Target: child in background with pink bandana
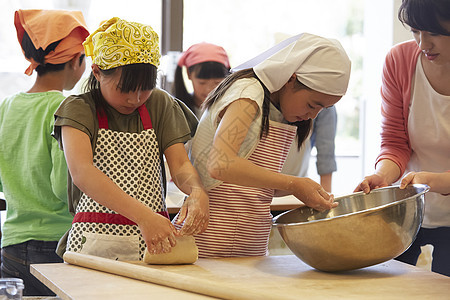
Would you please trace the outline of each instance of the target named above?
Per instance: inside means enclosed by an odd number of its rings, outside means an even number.
[[[207,96],[229,73],[230,69],[230,65],[228,57],[224,49],[221,47],[210,43],[202,42],[191,46],[180,56],[177,67],[175,71],[174,86],[174,95],[188,106],[200,120],[202,113],[201,107]],[[182,71],[183,67],[187,67],[187,75],[193,86],[193,93],[191,94],[187,91]]]
[[[141,260],[147,246],[149,253],[167,253],[176,244],[175,236],[201,233],[206,229],[208,222],[208,197],[197,173],[188,158],[183,144],[191,138],[191,131],[182,109],[172,96],[156,87],[157,69],[160,57],[158,36],[150,26],[113,18],[101,24],[101,26],[83,42],[87,56],[93,56],[92,71],[84,94],[68,97],[54,114],[56,118],[54,135],[64,150],[70,172],[69,197],[70,208],[75,215],[71,229],[61,241],[58,253],[62,254],[65,250],[99,256],[116,260]],[[179,214],[179,224],[184,224],[179,232],[169,220],[164,198],[165,181],[161,161],[164,153],[174,182],[181,191],[188,195]]]
[[[59,150],[58,143],[51,138],[54,120],[53,114],[64,99],[63,90],[71,90],[79,80],[85,70],[84,50],[82,43],[89,34],[82,13],[78,11],[50,10],[17,10],[14,19],[18,39],[26,59],[31,62],[25,73],[30,76],[35,69],[37,73],[36,79],[30,90],[12,95],[0,103],[0,190],[4,193],[7,204],[6,219],[2,228],[2,262],[1,269],[2,277],[20,277],[24,282],[23,296],[38,296],[53,295],[55,294],[30,273],[30,264],[41,263],[63,262],[55,253],[58,240],[70,227],[73,218],[69,212],[67,204],[67,168],[64,154]]]

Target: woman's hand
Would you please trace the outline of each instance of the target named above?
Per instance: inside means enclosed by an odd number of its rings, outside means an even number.
[[[328,194],[323,188],[322,186],[309,178],[298,177],[294,177],[289,184],[289,191],[297,198],[303,202],[307,206],[317,210],[322,211],[330,209],[338,206],[338,202],[334,202],[334,197],[332,194]]]
[[[388,184],[386,180],[381,176],[377,174],[372,174],[374,175],[367,176],[363,179],[355,189],[354,192],[357,192],[362,191],[367,194],[373,189],[375,189],[388,186]]]
[[[422,172],[410,172],[401,179],[400,188],[403,189],[409,184],[427,184],[430,188],[430,192],[435,192],[440,193],[445,196],[448,196],[450,192],[450,172],[445,172],[441,173],[421,171]]]
[[[159,214],[149,210],[149,213],[147,213],[145,218],[142,218],[138,224],[142,235],[146,243],[148,252],[151,254],[158,254],[170,252],[172,247],[176,245],[175,235],[177,235],[177,231],[169,219]]]
[[[400,188],[403,189],[409,184],[413,184],[418,183],[430,185],[431,178],[429,178],[431,174],[432,173],[426,172],[410,172],[402,178],[400,185]]]
[[[399,179],[402,173],[399,166],[394,162],[389,159],[381,159],[377,164],[375,173],[369,176],[366,176],[358,185],[355,189],[354,192],[362,191],[367,194],[373,189],[381,188],[388,186]]]
[[[176,224],[182,224],[184,220],[183,226],[180,231],[180,235],[192,235],[202,233],[206,230],[209,222],[209,200],[208,196],[206,192],[203,188],[193,188],[191,194],[185,199],[184,203],[181,208],[177,220]]]

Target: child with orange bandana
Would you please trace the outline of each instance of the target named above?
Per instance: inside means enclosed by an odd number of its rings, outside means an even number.
[[[7,204],[6,219],[2,228],[2,262],[1,269],[2,277],[20,277],[24,282],[25,287],[23,292],[25,296],[55,295],[29,272],[30,264],[40,263],[63,262],[55,253],[58,240],[70,226],[72,219],[67,207],[67,168],[64,155],[59,149],[58,144],[51,136],[54,120],[53,114],[64,99],[63,90],[71,90],[79,80],[85,70],[84,50],[82,43],[89,34],[82,13],[78,11],[52,10],[19,10],[15,12],[14,22],[17,32],[17,36],[25,57],[31,64],[24,73],[31,75],[35,69],[37,74],[34,84],[28,91],[15,94],[4,99],[0,105],[0,190],[4,193]]]

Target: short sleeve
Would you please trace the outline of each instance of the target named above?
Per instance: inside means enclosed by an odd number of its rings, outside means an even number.
[[[217,105],[212,112],[211,118],[219,124],[219,116],[223,109],[224,109],[233,102],[239,99],[249,99],[256,102],[259,108],[258,114],[254,119],[261,117],[262,106],[264,99],[264,90],[258,80],[254,78],[244,78],[237,81],[230,86],[223,96],[220,101],[216,102],[215,105]]]
[[[76,96],[68,96],[61,104],[55,113],[55,120],[54,129],[52,135],[58,142],[62,150],[61,129],[62,126],[70,126],[79,130],[87,134],[92,141],[94,135],[95,129],[95,122],[94,113],[95,111],[91,105],[84,99],[80,97]]]
[[[155,89],[147,103],[147,107],[149,111],[154,129],[155,129],[162,154],[169,147],[177,143],[186,143],[191,137],[191,129],[195,130],[196,124],[189,124],[186,117],[185,113],[189,113],[191,111],[184,111],[173,97],[163,90]],[[194,115],[194,118],[189,118],[191,123],[196,123],[197,121]]]

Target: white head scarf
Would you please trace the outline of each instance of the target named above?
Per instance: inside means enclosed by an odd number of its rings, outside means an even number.
[[[285,40],[256,57],[232,70],[235,71],[252,68],[260,80],[261,80],[271,93],[275,92],[282,88],[288,81],[291,76],[295,73],[299,82],[314,90],[326,94],[338,96],[343,96],[347,89],[350,75],[351,63],[345,51],[338,40],[329,39],[307,33],[303,33],[292,37]]]

